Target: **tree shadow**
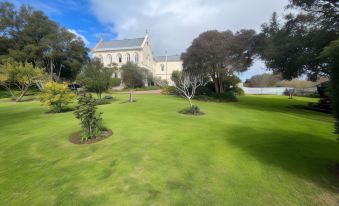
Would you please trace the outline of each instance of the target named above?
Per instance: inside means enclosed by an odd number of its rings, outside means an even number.
[[[246,109],[251,109],[260,111],[271,112],[284,113],[301,116],[302,117],[315,120],[319,120],[329,122],[335,122],[330,118],[331,114],[324,113],[316,111],[305,109],[309,102],[307,100],[295,98],[296,99],[288,99],[286,96],[286,99],[282,99],[281,97],[273,98],[270,96],[261,95],[260,97],[256,96],[246,96],[246,98],[241,98],[237,103],[233,104],[236,107]]]
[[[283,130],[261,130],[244,127],[234,127],[227,133],[238,134],[224,140],[241,149],[252,156],[259,161],[265,164],[280,168],[301,178],[307,181],[312,182],[330,191],[338,193],[339,191],[339,179],[337,166],[339,162],[339,142],[337,141],[313,135],[314,134]]]

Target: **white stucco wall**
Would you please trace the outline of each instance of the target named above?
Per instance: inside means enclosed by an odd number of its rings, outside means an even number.
[[[183,68],[182,61],[166,61],[168,62],[162,61],[157,61],[155,65],[155,70],[154,74],[162,79],[166,80],[170,83],[172,83],[171,79],[171,75],[173,71],[178,70],[178,71],[182,71]],[[164,66],[164,70],[162,71],[161,67],[162,63]]]

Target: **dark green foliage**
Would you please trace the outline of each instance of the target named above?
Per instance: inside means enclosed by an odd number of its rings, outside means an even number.
[[[145,76],[146,71],[145,70],[140,68],[135,64],[131,62],[129,62],[127,63],[121,67],[121,71],[122,71],[121,75],[123,83],[129,88],[132,88],[141,87],[145,86],[146,74]]]
[[[230,73],[226,74],[222,82],[223,90],[224,91],[226,91],[230,89],[230,88],[237,87],[238,84],[242,82],[241,81],[239,77],[233,73]]]
[[[112,87],[116,87],[121,85],[121,78],[111,78],[111,83],[110,83]]]
[[[38,67],[45,68],[48,73],[56,80],[59,80],[59,77],[73,80],[76,76],[80,69],[88,60],[88,50],[85,46],[84,42],[77,36],[48,18],[43,12],[34,10],[29,6],[23,5],[17,10],[13,4],[6,2],[0,2],[0,33],[2,34],[0,38],[0,58],[6,58],[10,57],[19,62],[26,63],[24,62],[32,63],[34,67]]]
[[[282,76],[279,74],[258,74],[260,75],[256,75],[252,76],[248,81],[247,79],[247,86],[252,87],[272,87],[277,86],[276,84],[280,81],[282,81]]]
[[[228,91],[218,94],[214,94],[213,97],[218,100],[222,102],[234,102],[238,101],[238,100],[234,92],[230,91]]]
[[[93,99],[92,95],[88,94],[90,95],[85,95],[79,98],[78,100],[78,104],[79,104],[75,112],[74,112],[77,119],[81,120],[81,125],[83,129],[83,132],[82,141],[87,141],[88,139],[95,138],[101,135],[101,131],[103,130],[102,123],[101,113],[99,114],[96,113],[96,103],[95,99]]]
[[[339,39],[335,41],[334,41],[327,47],[326,47],[322,53],[321,58],[327,58],[330,63],[329,62],[329,67],[331,76],[330,83],[330,94],[332,102],[332,107],[335,118],[337,119],[335,127],[336,128],[335,132],[339,135]]]
[[[193,40],[192,44],[181,57],[183,60],[183,65],[185,70],[192,70],[196,73],[207,76],[211,79],[214,84],[216,94],[217,93],[223,93],[225,84],[223,82],[227,77],[232,75],[236,71],[240,72],[245,70],[252,65],[253,47],[255,32],[254,30],[241,30],[235,33],[229,30],[221,32],[214,30],[211,31],[203,32],[197,38]]]
[[[229,91],[233,92],[236,96],[244,96],[245,94],[244,90],[242,88],[238,87],[233,87],[232,89],[231,87]]]
[[[102,63],[94,58],[89,64],[85,66],[77,78],[77,82],[81,85],[85,87],[88,91],[96,93],[99,99],[101,99],[101,96],[103,92],[108,90],[110,87],[111,81],[111,77],[113,72],[113,68],[104,67]]]
[[[98,105],[110,104],[116,100],[116,98],[112,96],[105,96],[104,98],[98,99],[95,100],[95,104]]]
[[[179,113],[186,114],[197,115],[201,115],[202,113],[200,112],[200,108],[197,106],[196,105],[192,105],[192,107],[180,110]]]

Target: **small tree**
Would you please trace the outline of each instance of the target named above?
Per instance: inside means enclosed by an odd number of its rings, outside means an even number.
[[[97,114],[96,111],[96,103],[91,94],[88,95],[86,95],[79,98],[78,101],[79,106],[78,106],[76,112],[75,110],[75,115],[77,119],[80,119],[83,130],[82,141],[86,141],[93,138],[99,137],[102,131],[102,120],[101,115],[102,113]]]
[[[88,91],[96,93],[98,98],[101,99],[102,93],[107,90],[108,90],[111,84],[111,79],[114,68],[112,68],[104,67],[102,63],[99,60],[95,59],[83,68],[82,72],[78,75],[77,80],[77,82],[85,87]]]
[[[121,73],[122,80],[126,87],[130,88],[130,96],[129,100],[130,102],[134,102],[135,100],[134,101],[133,89],[136,87],[143,87],[145,84],[145,80],[147,83],[146,73],[144,69],[140,68],[135,64],[130,62],[127,63],[121,67],[122,75]]]
[[[30,88],[32,86],[36,84],[46,76],[43,70],[39,68],[34,68],[32,64],[28,63],[22,64],[9,59],[4,64],[0,65],[0,85],[7,89],[7,90],[15,101],[18,102],[20,101]],[[17,96],[13,89],[13,86],[20,90]]]
[[[45,87],[40,101],[42,102],[44,106],[52,107],[55,111],[60,112],[62,111],[62,105],[66,105],[74,100],[76,96],[73,92],[70,91],[67,84],[63,83],[64,84],[60,84],[55,82],[49,82],[45,84]]]
[[[144,86],[145,76],[145,72],[135,64],[130,62],[127,63],[121,67],[121,74],[122,80],[125,86],[129,88],[143,87]]]
[[[184,98],[186,98],[189,103],[190,108],[191,110],[195,107],[192,103],[192,99],[194,98],[196,90],[199,86],[203,86],[207,83],[206,82],[203,76],[198,74],[195,74],[191,72],[187,71],[179,72],[181,71],[174,71],[172,74],[171,78],[174,83],[175,83],[176,89]]]

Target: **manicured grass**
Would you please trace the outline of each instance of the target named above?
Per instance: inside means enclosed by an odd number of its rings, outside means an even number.
[[[298,98],[289,101],[286,97],[270,96],[245,96],[235,103],[221,103],[195,102],[206,115],[196,117],[179,114],[177,111],[187,106],[187,102],[177,97],[157,95],[137,95],[137,103],[122,103],[127,100],[128,95],[118,94],[119,100],[112,104],[99,106],[99,110],[103,112],[104,124],[115,132],[112,137],[92,145],[72,145],[68,140],[70,134],[80,129],[79,123],[74,117],[73,113],[46,114],[46,109],[40,106],[39,102],[12,103],[5,99],[0,101],[0,205],[242,205],[338,205],[339,193],[339,183],[335,167],[339,160],[339,144],[333,132],[333,118],[329,115],[295,108],[295,105],[304,105],[316,99]]]

